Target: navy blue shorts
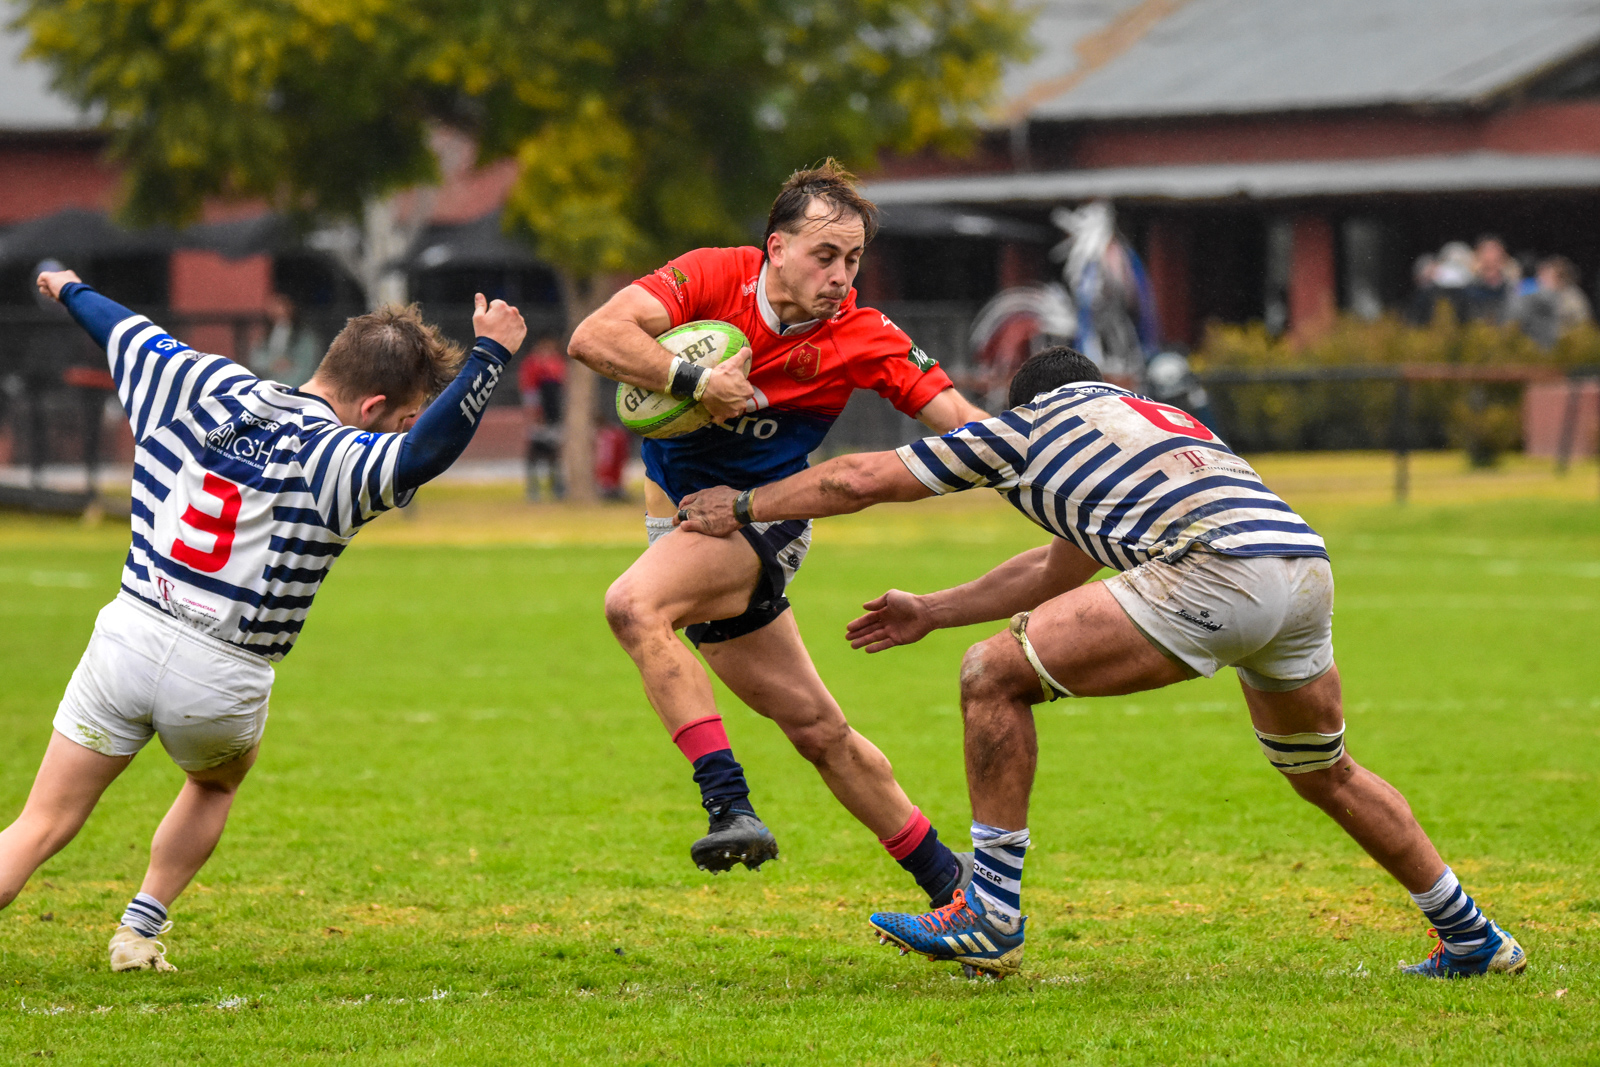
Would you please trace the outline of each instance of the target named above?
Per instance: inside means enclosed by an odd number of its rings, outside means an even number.
[[[753,632],[769,624],[789,609],[790,603],[784,594],[804,560],[811,542],[811,523],[807,520],[785,520],[777,522],[756,522],[741,528],[739,532],[754,549],[761,563],[762,571],[748,606],[742,614],[731,618],[691,624],[684,629],[685,636],[697,647],[703,644],[727,641]],[[668,526],[651,532],[651,541],[669,530]]]

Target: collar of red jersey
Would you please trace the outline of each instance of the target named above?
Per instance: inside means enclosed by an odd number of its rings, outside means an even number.
[[[778,336],[788,336],[808,332],[822,322],[818,317],[801,323],[787,325],[782,323],[767,297],[765,283],[767,275],[767,265],[764,260],[757,280],[756,289],[758,309],[764,323]]]

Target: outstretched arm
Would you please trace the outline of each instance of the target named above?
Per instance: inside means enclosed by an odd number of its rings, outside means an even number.
[[[847,625],[847,636],[853,648],[864,648],[870,653],[915,642],[933,630],[1009,618],[1020,611],[1027,611],[1084,583],[1096,574],[1102,565],[1064,539],[1057,538],[1047,545],[1019,554],[975,580],[953,588],[920,596],[893,589],[863,606],[867,613]]]
[[[736,516],[736,504],[741,493],[724,485],[690,494],[681,500],[678,523],[687,531],[727,537],[747,521],[769,521],[812,518],[856,512],[876,503],[919,500],[935,494],[912,475],[896,452],[890,451],[843,456],[750,492],[748,515]]]
[[[442,473],[458,458],[473,438],[481,414],[508,363],[522,343],[527,329],[519,310],[498,299],[489,304],[483,294],[476,294],[473,322],[477,339],[456,377],[421,414],[403,439],[397,461],[396,486],[401,492],[414,489]]]
[[[42,272],[36,281],[40,292],[59,301],[84,330],[106,351],[109,369],[136,439],[143,439],[150,430],[166,423],[176,412],[186,410],[197,399],[255,379],[243,368],[222,356],[197,353],[143,317],[104,296],[82,282],[73,271]]]

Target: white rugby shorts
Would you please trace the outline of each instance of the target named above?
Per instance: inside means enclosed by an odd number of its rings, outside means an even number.
[[[264,731],[274,673],[267,659],[217,640],[123,592],[99,612],[91,640],[71,679],[53,722],[55,730],[76,743],[108,756],[133,756],[156,734],[175,763],[188,772],[208,769],[245,755],[258,743]]]
[[[1106,587],[1137,627],[1154,643],[1198,673],[1210,678],[1222,666],[1234,666],[1244,683],[1262,691],[1290,691],[1323,675],[1333,664],[1331,625],[1334,587],[1329,562],[1321,557],[1243,557],[1220,554],[1198,544],[1173,563],[1152,560],[1105,580]]]

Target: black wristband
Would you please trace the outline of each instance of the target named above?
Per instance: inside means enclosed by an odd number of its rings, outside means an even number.
[[[480,354],[491,361],[503,366],[513,358],[513,354],[500,343],[494,339],[486,336],[481,336],[475,339],[472,351]]]
[[[745,490],[738,495],[733,506],[733,513],[736,520],[742,525],[749,525],[754,521],[751,512],[753,501],[753,495],[755,490],[751,488]]]
[[[709,371],[680,357],[675,357],[672,366],[673,371],[667,392],[677,399],[692,399],[700,381]]]

